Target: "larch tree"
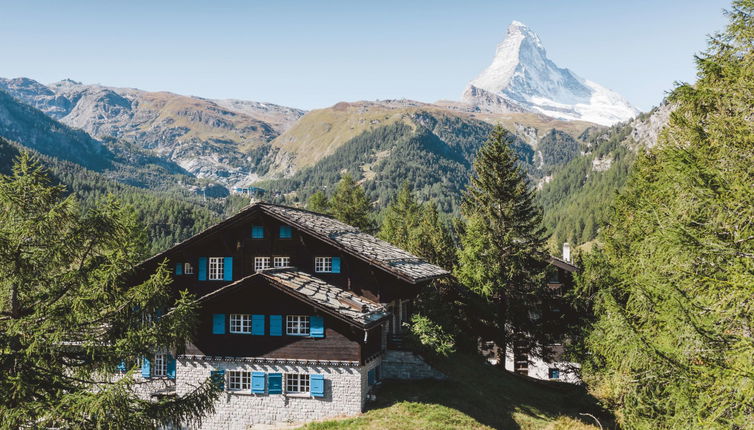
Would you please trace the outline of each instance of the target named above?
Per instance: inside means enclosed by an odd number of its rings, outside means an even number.
[[[153,354],[156,348],[176,349],[180,347],[193,330],[196,310],[195,302],[185,295],[174,297],[170,292],[171,275],[163,265],[143,282],[133,286],[127,281],[133,268],[142,260],[146,235],[138,228],[134,214],[111,199],[87,211],[82,211],[72,196],[65,197],[64,187],[53,185],[41,165],[24,153],[16,163],[10,176],[0,176],[0,367],[0,428],[95,428],[100,429],[151,428],[180,423],[193,424],[211,409],[218,392],[213,384],[205,382],[189,395],[153,401],[140,399],[132,389],[138,383],[132,376],[139,358]],[[171,306],[172,311],[151,323],[144,323],[144,317]]]
[[[374,228],[374,224],[371,217],[372,211],[372,207],[362,187],[356,183],[350,174],[345,174],[338,183],[332,196],[329,201],[330,213],[339,220],[347,224],[357,227],[366,232],[371,232]]]
[[[307,201],[306,208],[311,211],[323,214],[328,214],[330,211],[330,203],[326,195],[323,191],[319,190],[311,195]]]
[[[490,329],[487,335],[503,350],[513,339],[533,353],[546,353],[541,347],[544,339],[538,323],[541,312],[539,308],[544,291],[544,277],[547,261],[544,230],[541,224],[542,213],[533,200],[533,193],[524,174],[518,166],[516,155],[509,146],[511,137],[502,127],[497,126],[479,151],[474,163],[474,171],[462,205],[462,213],[466,221],[460,240],[461,245],[456,272],[458,279],[471,290],[487,298],[495,306],[494,321],[489,321]]]
[[[596,320],[589,331],[584,375],[593,392],[613,408],[625,428],[655,429],[659,428],[750,429],[754,420],[754,210],[754,12],[754,0],[734,1],[726,31],[710,38],[708,49],[697,57],[698,79],[695,84],[681,84],[669,98],[677,106],[656,147],[639,157],[624,191],[617,198],[611,220],[599,237],[604,246],[587,261],[586,270],[579,280],[579,289],[594,297]]]

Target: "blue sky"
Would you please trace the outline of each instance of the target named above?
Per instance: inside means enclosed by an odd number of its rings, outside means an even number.
[[[0,77],[26,76],[47,84],[67,77],[88,83],[169,91],[212,98],[236,98],[263,101],[308,109],[329,106],[341,101],[407,98],[430,102],[442,99],[458,100],[466,84],[488,65],[511,20],[520,20],[538,33],[555,64],[619,92],[644,111],[657,104],[676,81],[694,81],[693,55],[705,48],[706,36],[725,27],[722,11],[730,2],[713,0],[553,1],[327,1],[158,1],[18,1],[0,0]]]

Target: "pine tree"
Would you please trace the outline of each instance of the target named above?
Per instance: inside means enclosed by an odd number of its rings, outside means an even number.
[[[493,329],[495,343],[503,349],[515,337],[533,352],[542,352],[535,348],[543,342],[537,323],[538,305],[544,289],[543,277],[547,263],[544,232],[541,223],[541,210],[533,203],[533,195],[524,174],[517,165],[517,157],[509,146],[510,135],[499,125],[493,131],[479,152],[474,163],[474,175],[466,192],[462,208],[466,223],[461,239],[461,247],[456,275],[463,284],[492,302],[498,307]]]
[[[357,227],[364,231],[371,232],[374,228],[374,224],[371,218],[372,208],[362,187],[357,184],[350,174],[345,174],[338,183],[334,192],[330,200],[330,208],[332,216],[345,223]]]
[[[754,99],[754,0],[734,1],[727,30],[711,38],[708,50],[697,58],[698,82],[680,85],[669,97],[677,106],[657,146],[647,154],[640,155],[626,187],[615,202],[610,224],[600,233],[601,251],[591,259],[578,285],[585,293],[594,295],[596,319],[586,343],[585,377],[595,393],[613,407],[625,428],[698,428],[711,429],[752,428],[754,417],[754,262],[754,126],[752,119]]]
[[[173,423],[191,423],[209,411],[218,393],[211,383],[201,384],[191,395],[152,402],[139,399],[131,389],[135,380],[129,376],[114,378],[119,363],[128,363],[131,368],[139,357],[153,354],[156,347],[174,351],[192,331],[197,305],[184,294],[175,301],[169,292],[170,274],[164,266],[139,285],[128,287],[129,270],[142,259],[146,236],[138,229],[135,216],[111,199],[83,212],[72,197],[64,197],[64,187],[51,185],[46,172],[26,154],[22,154],[10,176],[0,176],[0,366],[0,428],[152,428]],[[143,315],[151,315],[172,304],[173,311],[151,324],[144,324]]]
[[[311,211],[323,214],[328,214],[330,211],[330,203],[326,195],[323,191],[319,190],[310,196],[307,202],[307,209]]]

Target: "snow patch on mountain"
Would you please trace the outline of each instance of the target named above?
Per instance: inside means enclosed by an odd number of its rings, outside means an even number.
[[[469,83],[463,97],[465,101],[483,110],[495,112],[526,111],[542,114],[559,119],[588,121],[604,125],[609,125],[630,119],[640,112],[629,104],[621,95],[598,84],[580,77],[567,68],[560,68],[548,58],[544,46],[537,34],[520,22],[514,21],[508,28],[506,38],[498,46],[492,63],[476,78]]]

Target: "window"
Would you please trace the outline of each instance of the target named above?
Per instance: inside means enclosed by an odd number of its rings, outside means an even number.
[[[209,280],[224,280],[224,261],[223,257],[209,257]]]
[[[332,272],[332,257],[315,257],[315,272],[322,273],[328,273]]]
[[[162,377],[167,376],[167,354],[156,354],[154,357],[154,362],[152,370],[152,376],[157,377]]]
[[[560,375],[560,373],[559,369],[555,368],[550,368],[549,367],[548,372],[549,379],[559,379]]]
[[[279,229],[279,238],[284,239],[290,239],[292,236],[292,231],[290,226],[282,225],[281,225]]]
[[[233,391],[250,390],[251,386],[251,373],[247,371],[228,371],[228,390]]]
[[[310,332],[309,321],[309,317],[301,315],[286,315],[286,334],[289,335],[304,336],[308,336]]]
[[[248,314],[230,314],[230,333],[234,333],[247,334],[251,333],[251,316]]]
[[[274,257],[273,262],[273,264],[275,268],[286,267],[290,266],[290,257]]]
[[[285,374],[286,390],[287,393],[306,393],[310,391],[309,384],[309,374]]]
[[[256,225],[252,227],[252,238],[255,239],[260,239],[264,238],[264,227],[262,226]]]
[[[184,274],[188,275],[193,274],[194,274],[194,269],[191,263],[186,262],[185,264],[184,262]]]
[[[254,267],[255,271],[259,271],[270,268],[270,257],[255,257],[254,262]]]

